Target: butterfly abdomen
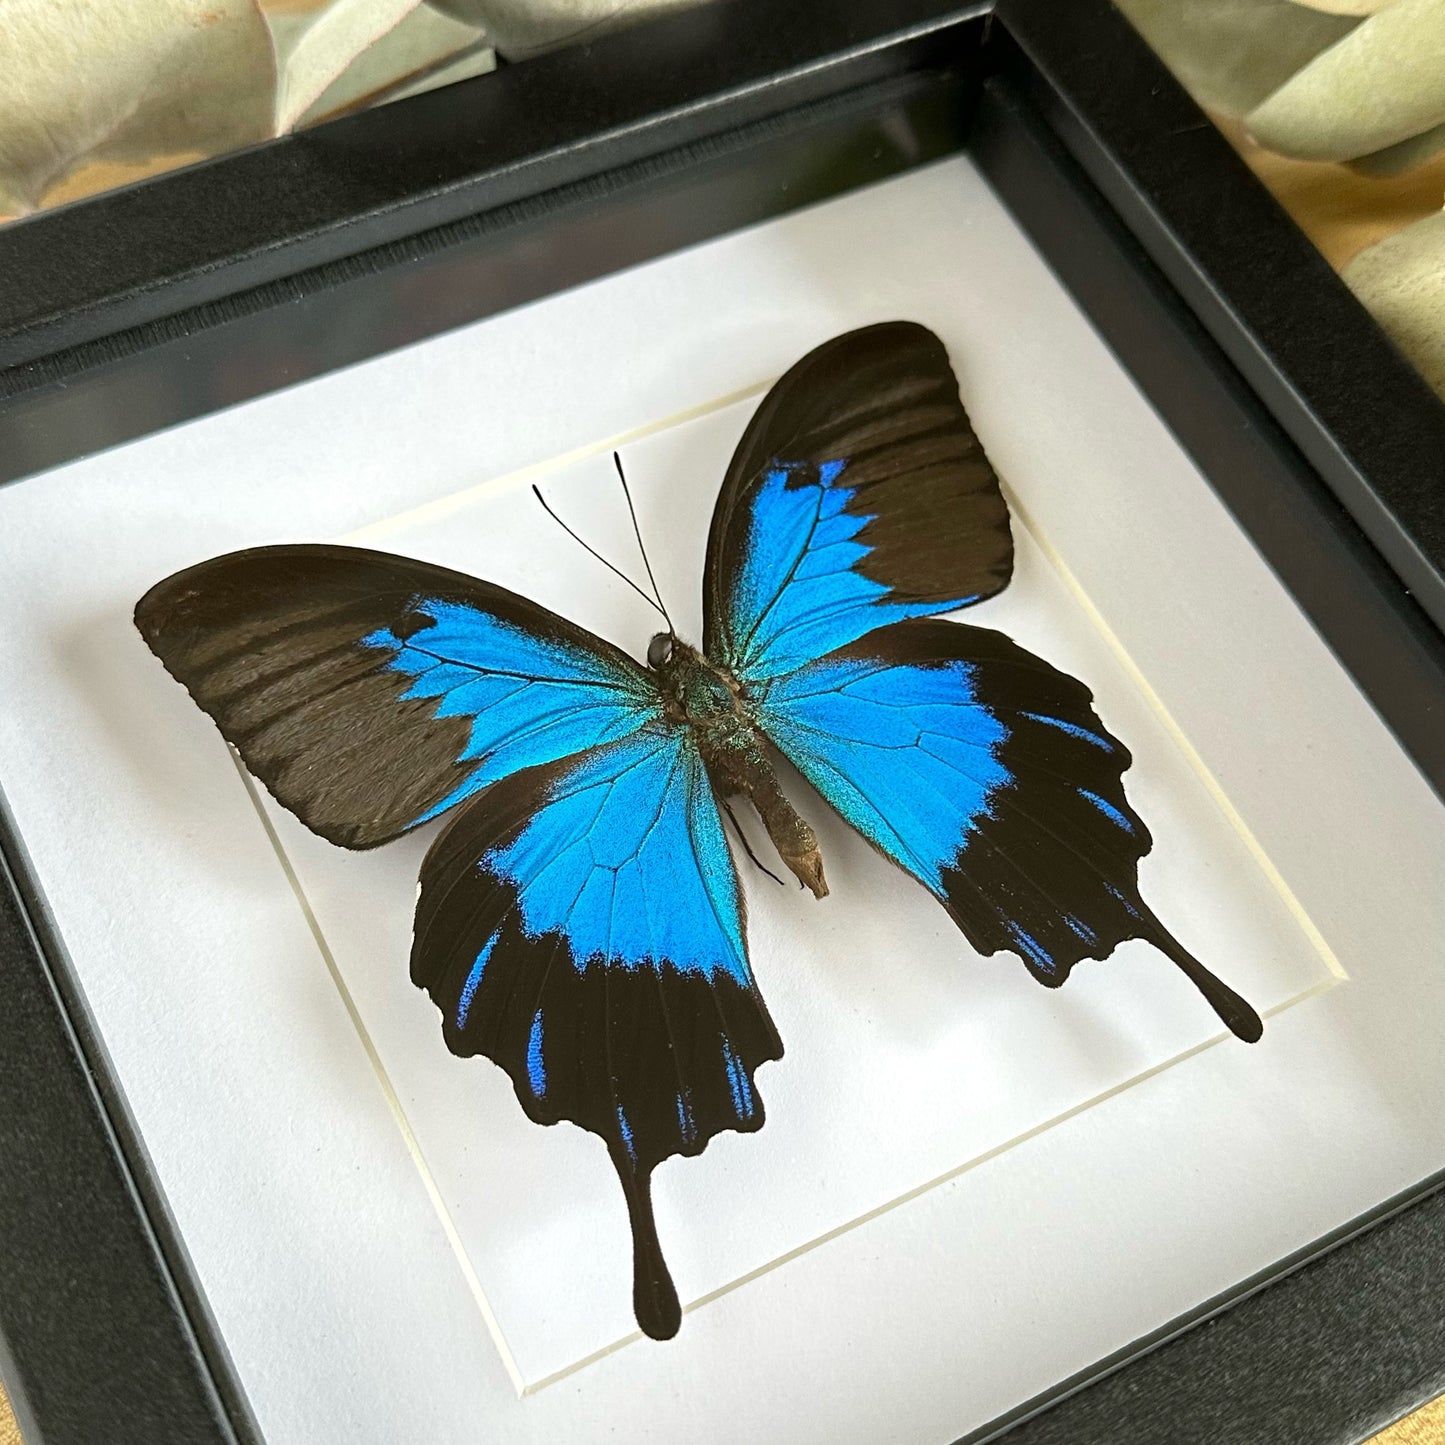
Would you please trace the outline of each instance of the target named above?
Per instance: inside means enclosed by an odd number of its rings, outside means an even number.
[[[828,893],[815,832],[784,795],[769,757],[765,737],[752,716],[745,696],[731,676],[688,645],[677,642],[657,671],[668,720],[691,728],[715,793],[722,799],[741,794],[751,799],[782,861],[817,898]]]
[[[735,776],[741,784],[735,789],[749,796],[783,862],[816,897],[821,898],[828,894],[821,854],[814,830],[796,811],[782,791],[770,761],[759,746],[739,755],[727,755],[727,765],[737,767]],[[710,762],[709,773],[716,779],[717,773]]]

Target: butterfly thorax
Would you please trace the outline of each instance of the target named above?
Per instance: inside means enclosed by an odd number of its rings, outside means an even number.
[[[726,670],[717,666],[692,647],[662,634],[660,640],[670,644],[653,669],[663,696],[665,715],[671,723],[691,728],[715,791],[722,799],[741,794],[750,797],[783,863],[819,898],[828,893],[816,835],[783,794],[767,750],[765,738],[754,718],[744,690]]]

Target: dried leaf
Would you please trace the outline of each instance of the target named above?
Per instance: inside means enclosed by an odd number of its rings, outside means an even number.
[[[297,120],[296,125],[308,125],[366,104],[392,99],[493,69],[496,63],[480,29],[439,13],[423,2],[378,42],[365,49]]]
[[[1394,2],[1394,0],[1294,0],[1294,2],[1319,11],[1342,15],[1363,16],[1372,14]]]
[[[584,40],[640,20],[649,15],[698,3],[700,0],[430,0],[436,9],[486,30],[498,53],[512,60]]]
[[[1409,226],[1360,253],[1343,272],[1346,282],[1438,393],[1445,395],[1445,214],[1436,214]]]
[[[477,32],[483,39],[473,48],[459,55],[455,59],[425,71],[414,78],[386,93],[384,102],[402,99],[494,71],[497,65],[496,51],[484,43],[484,32]]]
[[[356,60],[360,54],[390,32],[415,9],[421,0],[335,0],[323,9],[289,25],[275,24],[281,73],[275,108],[276,133],[286,132]]]
[[[84,159],[132,163],[176,153],[211,154],[257,141],[271,134],[275,65],[270,35],[254,0],[149,0],[144,4],[99,0],[5,0],[0,40],[0,213],[21,214],[36,208],[45,192]]]
[[[1119,0],[1120,7],[1200,104],[1229,115],[1240,115],[1253,108],[1311,59],[1351,31],[1359,23],[1355,18],[1324,13],[1289,0]]]
[[[1298,161],[1258,147],[1247,135],[1241,122],[1222,119],[1221,127],[1256,174],[1336,270],[1342,270],[1359,252],[1410,224],[1440,211],[1445,192],[1445,156],[1397,177],[1366,176],[1334,164]]]
[[[1388,148],[1445,123],[1445,0],[1400,0],[1367,19],[1345,38],[1310,63],[1245,118],[1250,132],[1266,147],[1303,159],[1346,161]]]
[[[1355,170],[1367,176],[1384,177],[1400,175],[1426,163],[1445,150],[1445,122],[1393,146],[1357,158],[1350,163]]]

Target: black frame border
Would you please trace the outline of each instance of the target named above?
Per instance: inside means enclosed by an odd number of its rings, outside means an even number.
[[[965,144],[1024,226],[1444,797],[1445,793],[1445,445],[1445,410],[1106,0],[806,0],[780,11],[767,0],[730,0],[0,229],[0,483],[896,172]],[[261,1439],[8,817],[0,814],[0,1158],[0,1363],[29,1445],[102,1439],[258,1445]],[[969,1437],[1034,1445],[1154,1445],[1159,1440],[1354,1442],[1445,1388],[1445,1175],[1419,1186]]]

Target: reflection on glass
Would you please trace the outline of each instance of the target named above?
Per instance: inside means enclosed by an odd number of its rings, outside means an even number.
[[[347,113],[490,71],[500,57],[513,60],[581,39],[687,0],[309,0],[145,0],[120,6],[106,0],[8,0],[0,30],[0,73],[6,80],[0,113],[0,223]]]
[[[1445,7],[1433,0],[1122,0],[1119,4],[1153,46],[1436,390],[1445,395],[1445,214]]]

